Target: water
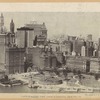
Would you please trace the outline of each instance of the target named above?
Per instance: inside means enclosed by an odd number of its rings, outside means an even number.
[[[48,93],[46,92],[51,93],[47,91],[42,91],[34,89],[35,88],[30,88],[26,85],[21,85],[23,86],[18,86],[10,87],[6,87],[0,86],[0,93]]]

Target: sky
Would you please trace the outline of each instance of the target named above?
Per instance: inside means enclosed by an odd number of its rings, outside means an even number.
[[[98,39],[100,36],[100,12],[4,12],[4,13],[2,12],[4,16],[4,17],[5,26],[9,32],[10,22],[12,18],[15,24],[15,29],[20,27],[24,26],[24,24],[30,23],[32,21],[37,21],[37,23],[41,23],[45,22],[48,32],[48,38],[53,38],[63,34],[67,36],[67,35],[78,36],[83,35],[81,36],[85,37],[89,34],[92,34],[93,36],[93,40],[98,40]]]

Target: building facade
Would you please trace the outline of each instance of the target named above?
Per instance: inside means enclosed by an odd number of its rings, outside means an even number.
[[[6,48],[6,62],[5,60],[6,65],[6,69],[8,74],[20,73],[24,72],[24,61],[25,53],[25,49],[19,48]]]

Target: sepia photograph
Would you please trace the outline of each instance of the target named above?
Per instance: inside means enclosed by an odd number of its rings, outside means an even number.
[[[73,10],[73,9],[69,10],[69,7],[63,4],[61,4],[65,6],[63,8],[61,5],[62,9],[66,6],[65,10],[61,10],[54,8],[56,10],[49,10],[43,11],[46,7],[50,9],[50,5],[43,8],[43,10],[37,9],[39,10],[33,10],[34,6],[30,11],[31,6],[28,10],[21,11],[17,10],[2,10],[3,8],[0,11],[0,93],[3,93],[3,95],[6,93],[12,94],[13,93],[35,93],[39,94],[40,93],[44,94],[57,93],[58,95],[75,93],[76,95],[82,93],[80,94],[84,94],[92,93],[90,94],[100,93],[100,11],[90,11],[83,8],[88,6],[82,6],[82,4],[77,4],[77,9]],[[41,8],[44,6],[42,4]],[[26,4],[26,8],[28,7]]]
[[[13,93],[20,92],[24,93],[29,92],[27,93],[34,92],[100,92],[100,84],[99,80],[100,76],[100,53],[99,49],[100,45],[100,13],[69,12],[43,12],[45,13],[38,12],[22,13],[10,12],[12,13],[7,12],[5,13],[1,12],[0,19],[0,88],[1,86],[0,92],[9,92]]]

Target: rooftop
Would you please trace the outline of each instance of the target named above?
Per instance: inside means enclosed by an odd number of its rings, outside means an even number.
[[[19,27],[21,28],[17,28],[17,30],[35,30],[33,28],[27,27]]]

